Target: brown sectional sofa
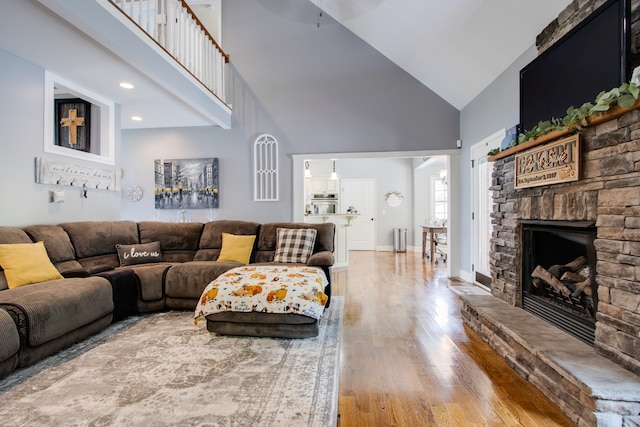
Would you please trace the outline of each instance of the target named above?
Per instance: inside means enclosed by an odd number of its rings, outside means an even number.
[[[18,367],[25,366],[103,329],[113,321],[130,314],[172,309],[194,310],[205,286],[221,274],[243,264],[231,261],[217,261],[222,245],[222,233],[241,235],[257,235],[250,263],[273,263],[276,246],[276,229],[281,228],[315,228],[317,232],[314,250],[306,265],[321,266],[330,279],[329,268],[333,264],[334,224],[270,223],[262,224],[246,221],[221,220],[207,223],[181,223],[114,221],[74,222],[55,225],[35,225],[22,228],[0,227],[0,244],[43,242],[51,262],[65,278],[9,289],[2,269],[0,267],[0,378]],[[121,266],[115,244],[140,244],[160,241],[162,262]],[[330,285],[324,290],[330,297]]]

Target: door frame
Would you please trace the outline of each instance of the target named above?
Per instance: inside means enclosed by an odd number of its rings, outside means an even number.
[[[477,214],[480,202],[479,197],[480,192],[479,187],[478,172],[477,164],[473,163],[486,157],[488,152],[494,148],[498,148],[506,135],[506,128],[503,128],[480,141],[470,147],[471,171],[470,175],[471,201],[471,210],[472,214],[471,227],[472,231],[471,236],[471,251],[472,281],[488,288],[490,287],[490,276],[488,277],[489,281],[488,283],[479,276],[474,266],[479,264],[480,242],[480,227]]]
[[[425,150],[411,151],[377,152],[333,153],[309,154],[292,154],[292,202],[291,206],[292,212],[291,216],[295,222],[304,222],[304,160],[327,159],[345,159],[349,158],[358,159],[394,157],[406,158],[411,157],[448,156],[448,180],[449,216],[447,238],[450,243],[447,264],[447,273],[449,277],[461,277],[461,235],[460,231],[462,218],[460,212],[461,178],[461,149],[443,149],[441,150]],[[280,195],[288,193],[281,191]]]

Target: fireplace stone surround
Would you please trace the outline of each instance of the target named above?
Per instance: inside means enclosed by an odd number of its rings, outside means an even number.
[[[474,295],[464,296],[462,314],[466,324],[476,331],[504,357],[514,369],[543,391],[578,425],[640,425],[640,109],[635,109],[618,118],[582,130],[582,178],[575,182],[514,190],[514,154],[495,161],[493,165],[493,233],[491,241],[490,263],[492,280],[491,295],[481,296]],[[595,341],[591,347],[526,311],[522,309],[522,223],[539,222],[594,222],[596,227],[595,248],[595,279],[597,290]]]
[[[620,117],[582,130],[582,179],[573,183],[514,190],[514,155],[494,162],[493,187],[494,195],[493,220],[494,230],[491,245],[491,293],[484,295],[463,295],[462,315],[465,323],[483,337],[514,369],[544,392],[579,426],[640,426],[640,110],[634,110]],[[594,344],[590,346],[529,312],[521,308],[522,240],[523,222],[554,221],[594,222],[596,227],[595,246],[596,315]],[[544,52],[607,0],[574,0],[536,38],[538,53]],[[631,0],[631,69],[640,65],[640,0]]]

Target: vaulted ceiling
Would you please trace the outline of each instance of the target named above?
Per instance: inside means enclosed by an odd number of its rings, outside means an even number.
[[[462,109],[535,42],[535,38],[572,0],[307,0],[317,6],[317,14],[309,16],[309,7],[300,7],[300,0],[232,0],[258,2],[269,12],[286,15],[313,25],[324,25],[333,18],[459,110]],[[121,107],[123,129],[147,127],[211,125],[211,121],[162,84],[148,78],[143,71],[134,68],[124,59],[82,37],[41,4],[62,5],[61,0],[21,0],[0,5],[0,48],[51,71],[62,73],[68,78],[99,93],[108,93]],[[201,13],[220,13],[220,0],[191,0]],[[119,80],[126,77],[138,81],[136,91],[127,93],[115,88]],[[132,122],[129,117],[134,114],[145,117],[145,122]],[[75,26],[86,26],[80,18]],[[55,33],[58,39],[45,36]]]
[[[536,37],[572,0],[330,0],[308,0],[319,6],[322,10],[369,44],[458,109],[462,109],[535,42]],[[263,0],[271,2],[292,3],[297,0]]]

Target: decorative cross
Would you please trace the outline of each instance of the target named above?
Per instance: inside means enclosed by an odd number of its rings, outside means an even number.
[[[75,145],[77,144],[77,126],[83,126],[85,119],[82,117],[77,117],[77,109],[69,109],[69,118],[63,118],[59,121],[62,127],[69,127],[69,143]]]

